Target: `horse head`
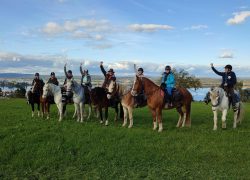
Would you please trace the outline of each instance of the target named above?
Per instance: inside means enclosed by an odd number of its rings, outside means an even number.
[[[210,97],[212,106],[214,107],[219,106],[220,102],[221,104],[221,99],[223,96],[223,92],[225,91],[221,88],[217,87],[213,88],[210,88],[212,89],[208,92],[210,92]]]
[[[108,88],[107,97],[109,99],[110,99],[116,94],[117,90],[117,86],[116,82],[112,80],[109,84]]]
[[[46,82],[43,88],[43,91],[42,98],[44,98],[44,99],[48,97],[49,96],[50,88],[49,84],[47,83]]]
[[[137,96],[139,94],[143,87],[143,79],[142,78],[144,77],[140,77],[136,75],[134,81],[133,86],[131,91],[131,95],[133,96]]]

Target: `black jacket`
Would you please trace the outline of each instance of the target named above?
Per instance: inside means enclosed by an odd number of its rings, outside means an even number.
[[[228,88],[232,88],[236,85],[237,81],[237,79],[235,73],[233,71],[227,72],[229,73],[221,72],[217,71],[213,66],[212,69],[217,75],[222,76],[222,81],[221,86],[224,87],[226,83]]]

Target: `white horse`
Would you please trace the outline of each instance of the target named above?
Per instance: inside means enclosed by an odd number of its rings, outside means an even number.
[[[74,80],[72,79],[67,79],[67,83],[66,84],[68,93],[70,91],[74,92],[73,93],[73,100],[75,108],[75,112],[73,118],[75,117],[75,114],[77,114],[77,122],[83,122],[84,116],[84,100],[85,102],[84,88]]]
[[[216,88],[212,88],[210,91],[210,97],[212,106],[212,110],[214,115],[214,125],[213,130],[217,130],[217,117],[218,111],[222,111],[222,128],[225,129],[226,127],[226,118],[229,108],[229,99],[226,94],[226,93],[223,88],[217,87]],[[239,103],[236,103],[236,106],[234,110],[234,119],[233,128],[236,128],[238,122],[241,122],[241,118],[243,111],[241,102],[237,102]]]
[[[57,106],[59,115],[59,121],[61,121],[63,117],[63,106],[62,99],[61,88],[58,86],[51,83],[46,83],[43,88],[43,93],[42,98],[45,99],[50,95],[54,96],[54,101]],[[47,110],[47,119],[49,119],[49,110]]]

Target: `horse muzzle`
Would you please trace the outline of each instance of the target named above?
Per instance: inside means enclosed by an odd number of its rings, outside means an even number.
[[[133,96],[137,96],[137,92],[133,90],[131,92],[132,97]]]

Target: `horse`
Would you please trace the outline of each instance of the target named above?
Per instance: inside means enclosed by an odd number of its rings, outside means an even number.
[[[102,109],[104,108],[105,112],[105,116],[104,118],[106,127],[108,124],[108,107],[111,107],[115,109],[115,116],[114,120],[115,122],[118,118],[118,105],[120,102],[117,96],[114,98],[110,96],[107,93],[106,89],[101,87],[96,87],[92,89],[90,93],[91,101],[92,103],[98,111],[100,116],[100,123],[103,123],[103,118]],[[123,116],[123,112],[121,107],[120,112],[120,117],[122,117]]]
[[[226,118],[228,111],[230,107],[229,99],[226,93],[223,88],[217,87],[213,88],[211,88],[210,92],[210,96],[212,107],[213,114],[214,116],[213,121],[214,119],[214,125],[213,130],[217,130],[217,112],[220,111],[222,112],[222,128],[225,129],[226,127]],[[241,122],[242,117],[243,113],[243,106],[241,101],[237,102],[235,107],[234,110],[234,119],[233,128],[235,128],[237,127],[237,123]]]
[[[136,75],[135,78],[132,89],[131,94],[135,97],[142,88],[147,98],[147,105],[151,111],[153,118],[153,130],[157,130],[157,119],[158,121],[159,127],[158,132],[160,132],[163,130],[162,117],[162,110],[165,109],[171,109],[176,108],[176,109],[179,114],[179,119],[177,124],[176,127],[185,127],[183,126],[191,127],[191,120],[190,116],[191,110],[191,103],[193,99],[191,94],[186,88],[180,87],[176,89],[181,95],[182,96],[178,103],[174,102],[173,106],[170,108],[164,108],[165,104],[164,99],[164,93],[162,89],[157,85],[149,79],[145,77],[140,77]]]
[[[75,108],[75,112],[73,116],[73,119],[77,113],[77,122],[79,122],[79,120],[82,124],[84,117],[83,113],[84,111],[84,103],[85,99],[84,88],[74,80],[72,79],[67,79],[66,84],[67,92],[73,91],[73,100]]]
[[[127,86],[114,82],[116,81],[111,81],[108,88],[108,92],[107,95],[108,99],[109,99],[115,96],[118,96],[119,98],[120,99],[124,114],[123,121],[124,119],[122,127],[123,126],[124,128],[127,124],[127,122],[128,116],[130,121],[128,128],[132,128],[133,124],[133,109],[134,109],[136,105],[135,98],[131,93],[131,88],[128,89]],[[146,106],[146,103],[141,106],[139,107],[143,107]]]
[[[27,91],[25,96],[26,96],[27,99],[29,104],[31,105],[32,111],[32,116],[33,118],[35,114],[34,109],[34,105],[37,104],[38,116],[39,118],[40,116],[40,109],[41,97],[43,88],[43,84],[39,81],[37,79],[37,81],[35,80],[33,85],[31,89],[32,90]]]
[[[43,110],[45,110],[44,113],[47,114],[47,119],[49,119],[49,111],[50,103],[48,101],[48,97],[52,96],[54,97],[54,101],[57,106],[59,115],[59,121],[61,121],[63,117],[63,106],[62,99],[61,88],[58,86],[51,83],[46,83],[43,88],[43,91],[42,98],[47,101],[43,103]]]

